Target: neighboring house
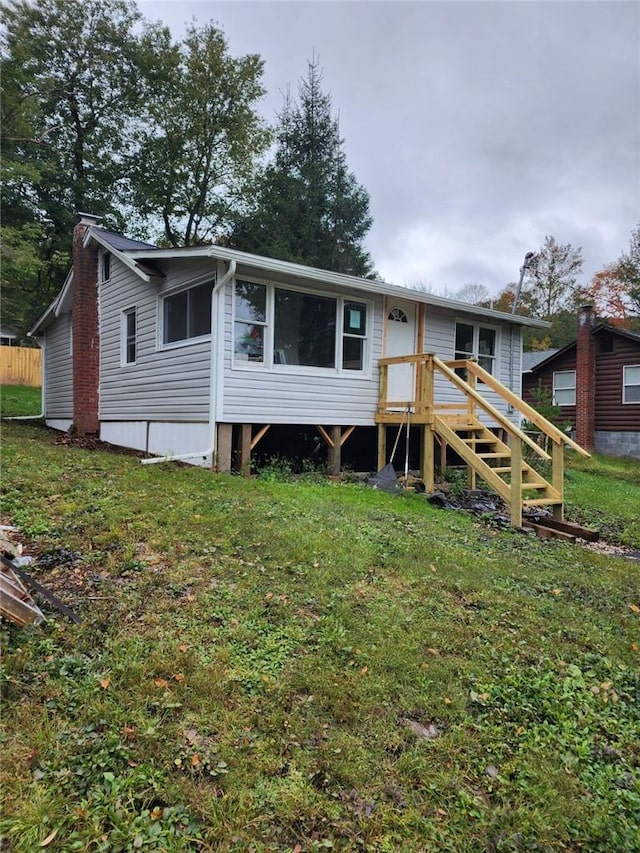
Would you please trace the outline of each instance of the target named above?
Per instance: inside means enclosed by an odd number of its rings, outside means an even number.
[[[380,282],[256,256],[216,246],[165,250],[107,232],[84,213],[74,231],[73,266],[59,295],[33,329],[44,351],[44,407],[46,422],[57,429],[99,434],[107,442],[158,454],[189,455],[196,464],[216,464],[221,471],[230,469],[232,447],[241,448],[245,467],[250,452],[271,425],[312,425],[337,453],[350,434],[376,436],[381,357],[433,352],[444,360],[473,358],[519,396],[523,326],[546,326],[542,322],[474,306]],[[388,369],[387,400],[412,401],[418,367],[403,363]],[[461,392],[437,379],[436,394],[442,402],[459,400]],[[503,413],[511,412],[505,401],[491,390],[485,396]]]
[[[14,346],[18,345],[18,339],[14,332],[9,328],[3,325],[0,329],[0,345],[5,346]]]
[[[616,328],[602,323],[596,324],[592,308],[586,305],[580,311],[577,340],[561,349],[539,353],[526,354],[522,364],[525,368],[527,355],[535,355],[538,361],[523,372],[524,399],[534,405],[533,392],[539,388],[547,389],[556,405],[560,407],[561,416],[575,431],[577,442],[584,447],[607,454],[640,458],[640,334]]]

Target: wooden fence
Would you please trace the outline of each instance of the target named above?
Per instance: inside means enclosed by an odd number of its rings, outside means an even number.
[[[34,348],[7,346],[0,346],[0,384],[13,385],[22,385],[40,387],[42,382],[42,351],[38,348]]]

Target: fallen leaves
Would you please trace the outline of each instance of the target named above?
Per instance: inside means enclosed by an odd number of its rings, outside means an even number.
[[[106,690],[110,685],[110,679],[111,678],[107,677],[99,681],[101,689]]]

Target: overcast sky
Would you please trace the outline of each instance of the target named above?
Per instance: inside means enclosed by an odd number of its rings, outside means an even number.
[[[349,167],[369,192],[374,223],[366,242],[380,275],[396,284],[429,283],[435,292],[452,291],[470,282],[485,284],[493,295],[516,278],[526,250],[537,250],[547,234],[584,249],[584,281],[627,248],[631,230],[640,218],[640,3],[635,2],[413,2],[206,2],[143,0],[138,4],[147,19],[164,21],[179,38],[192,16],[202,23],[212,18],[225,31],[232,54],[259,53],[265,61],[264,84],[268,92],[260,108],[272,122],[288,86],[294,91],[314,51],[323,70],[323,84],[339,114]]]

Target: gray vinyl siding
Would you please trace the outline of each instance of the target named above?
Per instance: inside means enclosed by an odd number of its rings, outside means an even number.
[[[372,425],[377,405],[379,380],[378,363],[382,346],[382,298],[371,299],[361,292],[331,287],[322,292],[331,296],[344,296],[368,302],[373,315],[371,327],[369,370],[366,375],[343,373],[304,373],[294,368],[287,371],[281,367],[276,370],[265,368],[233,368],[232,359],[232,288],[230,284],[225,291],[224,375],[223,410],[218,420],[229,422],[365,425]],[[318,285],[310,290],[319,291]]]
[[[434,353],[442,360],[453,360],[455,356],[455,324],[457,319],[477,325],[497,328],[498,337],[497,348],[497,378],[508,388],[510,383],[510,368],[511,326],[506,323],[496,323],[484,318],[427,307],[425,329],[425,351]],[[455,403],[463,401],[463,395],[444,376],[436,374],[434,389],[436,403]],[[514,363],[513,368],[514,392],[520,395],[521,329],[513,326]],[[508,406],[502,397],[485,387],[480,386],[479,391],[491,405],[506,414]]]
[[[195,259],[167,268],[167,278],[161,283],[143,281],[130,269],[112,256],[110,280],[100,286],[101,346],[100,420],[138,420],[190,422],[209,420],[210,352],[209,339],[165,349],[158,345],[158,297],[209,272],[215,277],[215,262],[208,259]],[[123,310],[136,309],[136,363],[121,365],[121,327]]]
[[[45,338],[44,363],[45,385],[45,417],[50,420],[65,420],[73,418],[73,376],[71,346],[71,314],[63,314],[53,320],[46,331]]]

